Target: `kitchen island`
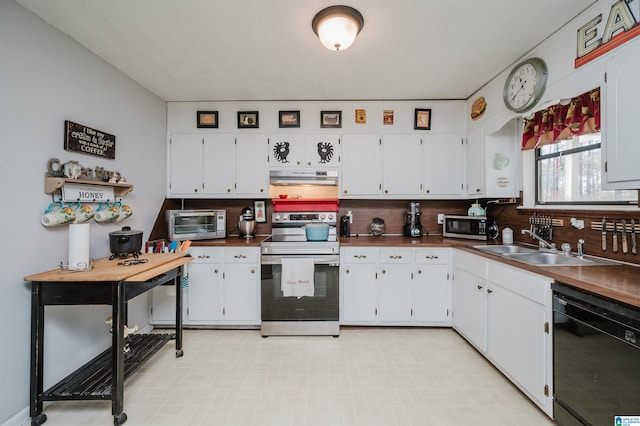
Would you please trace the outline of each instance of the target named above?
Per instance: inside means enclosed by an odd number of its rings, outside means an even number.
[[[120,264],[120,259],[110,261],[106,258],[95,261],[91,269],[84,271],[54,270],[27,276],[23,280],[30,281],[32,286],[31,331],[30,414],[32,425],[40,425],[47,419],[43,411],[43,401],[68,400],[111,400],[114,425],[125,423],[127,417],[123,410],[124,381],[166,343],[170,339],[176,339],[176,357],[182,356],[182,266],[192,260],[181,253],[166,254],[144,254],[139,257],[147,262],[128,265]],[[44,363],[44,332],[45,310],[46,305],[112,305],[112,346],[48,390],[43,391]],[[175,334],[142,334],[129,336],[129,353],[125,356],[125,333],[127,301],[162,284],[173,284],[176,288],[176,313]]]

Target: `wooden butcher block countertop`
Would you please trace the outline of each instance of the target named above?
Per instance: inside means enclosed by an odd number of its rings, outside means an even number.
[[[57,269],[24,277],[24,281],[61,282],[100,282],[117,281],[142,282],[150,279],[158,275],[183,265],[191,261],[192,257],[186,257],[184,253],[165,253],[161,254],[141,254],[138,259],[148,259],[147,263],[136,264],[126,266],[117,264],[124,259],[115,259],[111,260],[104,258],[95,260],[92,270],[82,271],[73,271]],[[134,257],[128,257],[129,261]]]

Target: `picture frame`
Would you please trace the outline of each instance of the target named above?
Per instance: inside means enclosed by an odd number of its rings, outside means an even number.
[[[320,121],[321,125],[321,128],[342,128],[342,111],[321,111],[321,117]]]
[[[197,111],[197,128],[218,128],[218,111]]]
[[[237,116],[237,128],[259,128],[259,111],[238,111]]]
[[[279,111],[279,128],[300,128],[300,111],[298,110],[296,111]]]
[[[257,223],[266,223],[267,221],[266,202],[265,200],[254,200],[253,205],[254,203],[254,217]]]
[[[415,108],[414,126],[414,130],[430,130],[431,126],[432,110],[430,109],[421,109]]]

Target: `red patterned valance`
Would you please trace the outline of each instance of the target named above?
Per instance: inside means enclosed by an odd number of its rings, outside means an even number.
[[[552,144],[579,135],[591,133],[596,133],[600,131],[600,87],[571,99],[567,105],[560,104],[554,105],[544,110],[539,111],[534,114],[533,118],[524,120],[524,125],[522,145],[522,150],[527,150],[537,148],[543,145]]]

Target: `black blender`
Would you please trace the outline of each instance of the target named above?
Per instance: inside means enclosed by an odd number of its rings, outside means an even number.
[[[421,214],[420,203],[416,202],[411,202],[409,205],[409,209],[406,213],[406,222],[404,226],[404,236],[415,238],[420,238],[423,234],[423,228],[420,221]]]

